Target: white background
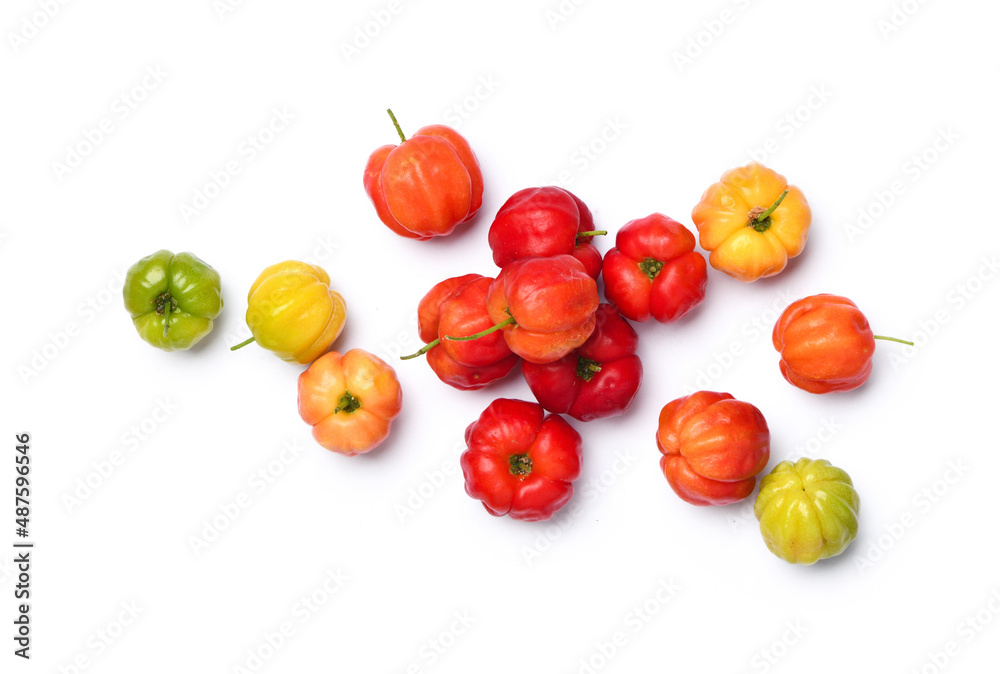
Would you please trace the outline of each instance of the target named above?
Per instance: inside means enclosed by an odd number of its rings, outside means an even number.
[[[2,670],[41,672],[492,672],[815,671],[982,672],[1000,658],[1000,581],[996,527],[997,253],[997,5],[989,2],[795,2],[788,0],[687,3],[399,0],[363,3],[53,1],[9,0],[1,13],[0,271],[4,298],[1,517]],[[776,278],[745,285],[711,269],[705,303],[677,325],[639,324],[645,381],[627,417],[575,425],[584,436],[584,473],[570,507],[548,524],[493,518],[465,494],[457,465],[464,429],[496,397],[531,398],[519,374],[475,394],[441,385],[424,362],[395,359],[417,348],[415,305],[434,282],[463,273],[495,274],[485,236],[497,207],[517,189],[560,182],[584,200],[611,235],[597,244],[605,252],[622,223],[658,211],[691,225],[690,210],[720,173],[755,156],[802,188],[815,214],[807,250]],[[698,388],[726,391],[761,408],[772,430],[771,463],[805,454],[826,458],[851,474],[863,501],[860,536],[842,556],[810,567],[790,566],[766,551],[747,503],[700,509],[679,501],[660,474],[654,436],[660,407]],[[404,387],[404,409],[384,446],[369,455],[346,459],[319,448],[296,412],[295,380],[301,369],[253,345],[233,354],[227,348],[245,337],[246,290],[263,267],[287,258],[321,263],[348,302],[348,325],[336,348],[366,348],[392,362]],[[368,153],[396,139],[387,106],[409,134],[427,123],[451,123],[472,143],[485,175],[486,197],[478,219],[450,238],[421,243],[396,237],[378,221],[360,183]],[[796,298],[820,292],[843,294],[858,302],[877,332],[918,341],[917,349],[880,341],[870,382],[856,392],[814,397],[783,382],[768,334],[779,311]],[[222,275],[226,307],[209,339],[188,353],[161,353],[138,339],[120,300],[121,275],[135,260],[161,248],[194,251]],[[32,660],[13,657],[14,435],[32,435]],[[231,161],[239,169],[193,218],[181,213]],[[279,113],[292,119],[256,153],[247,146]]]

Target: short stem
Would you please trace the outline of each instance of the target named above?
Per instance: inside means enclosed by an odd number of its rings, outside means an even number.
[[[577,232],[576,238],[576,242],[579,243],[581,238],[585,238],[589,239],[595,236],[607,235],[609,231],[605,230],[594,230],[592,231],[587,231]]]
[[[585,381],[590,381],[594,376],[596,374],[601,371],[601,365],[596,361],[579,356],[578,359],[576,371],[577,376]]]
[[[514,454],[509,457],[509,472],[513,475],[524,477],[531,473],[532,467],[532,462],[530,456],[526,454]]]
[[[177,310],[176,300],[169,291],[165,291],[150,301],[154,306],[156,314],[164,316],[165,318],[162,336],[166,339],[169,329],[169,317],[172,310]]]
[[[440,343],[440,339],[436,339],[424,345],[421,349],[416,352],[412,354],[400,357],[401,360],[406,360],[415,358],[420,356],[429,351]]]
[[[664,266],[664,262],[650,257],[647,257],[639,263],[640,270],[651,280],[655,279]]]
[[[788,194],[787,188],[782,193],[770,207],[757,213],[756,210],[761,207],[756,207],[750,211],[750,217],[747,225],[758,232],[765,232],[771,225],[770,217]]]
[[[230,351],[234,351],[243,347],[255,341],[255,337],[250,337],[250,338],[236,345],[231,347]]]
[[[445,336],[444,339],[455,341],[471,341],[488,335],[510,325],[514,325],[517,323],[512,316],[507,319],[490,327],[478,333],[471,335],[458,337],[454,336]]]
[[[352,413],[361,407],[361,401],[346,390],[338,401],[338,405],[333,412],[336,413],[344,412],[349,414]]]
[[[896,342],[911,346],[915,346],[913,342],[904,340],[897,338],[886,336],[878,335],[874,335],[874,338],[877,339]]]
[[[172,306],[171,302],[167,302],[164,307],[164,323],[162,337],[165,338],[168,336],[169,327],[170,327],[169,321],[170,313]]]
[[[401,142],[405,142],[407,140],[401,129],[401,128],[396,118],[391,109],[386,109],[398,134],[401,140]]]

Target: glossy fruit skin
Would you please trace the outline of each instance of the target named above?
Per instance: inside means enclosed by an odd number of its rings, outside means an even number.
[[[441,381],[459,390],[478,390],[506,376],[520,360],[507,346],[500,331],[472,341],[457,341],[445,339],[445,335],[470,335],[490,327],[493,323],[486,309],[486,296],[493,279],[476,273],[446,279],[436,284],[421,300],[418,306],[418,329],[421,340],[427,343],[439,340],[439,344],[426,353],[427,362]]]
[[[438,338],[438,334],[440,307],[441,302],[463,286],[474,280],[484,277],[476,272],[447,278],[435,284],[421,299],[418,304],[418,336],[422,342],[428,343]]]
[[[698,230],[701,247],[710,252],[709,261],[712,267],[745,283],[780,273],[787,266],[788,260],[800,254],[805,247],[811,222],[811,210],[801,190],[789,184],[783,176],[756,161],[745,166],[726,171],[719,180],[708,188],[692,212],[692,219]],[[767,221],[766,226],[750,227],[751,214],[770,208],[787,188],[788,193]]]
[[[628,319],[643,323],[652,319],[662,323],[671,323],[681,318],[703,301],[707,283],[707,267],[704,257],[694,249],[696,241],[692,232],[675,220],[658,213],[626,223],[616,234],[616,246],[605,254],[603,269],[606,298]]]
[[[572,255],[583,263],[589,275],[596,279],[601,274],[602,256],[593,243],[593,236],[577,236],[581,232],[595,232],[593,216],[587,205],[574,194],[560,187],[547,186],[523,189],[513,194],[499,209],[489,230],[488,241],[496,265],[501,268],[516,260],[528,257],[548,257],[565,254]]]
[[[535,257],[519,259],[503,267],[490,287],[487,299],[487,310],[492,321],[497,324],[513,319],[514,323],[503,328],[503,336],[510,350],[527,361],[537,363],[551,362],[563,357],[586,341],[595,328],[597,308],[600,302],[596,282],[577,259],[569,255],[557,255],[550,257]]]
[[[754,510],[765,544],[772,553],[789,563],[810,565],[820,560],[841,554],[857,536],[860,499],[848,474],[823,459],[800,458],[795,462],[783,461],[762,479]]]
[[[450,358],[445,350],[441,348],[434,348],[425,354],[428,364],[441,381],[458,390],[473,391],[482,389],[504,378],[511,373],[520,361],[519,357],[513,354],[487,365],[472,367],[464,365]]]
[[[451,127],[436,124],[423,127],[399,145],[383,145],[371,154],[365,168],[363,185],[380,219],[389,229],[403,237],[421,240],[451,234],[457,226],[471,220],[482,206],[483,178],[478,161],[467,140]]]
[[[376,356],[361,349],[352,349],[344,353],[329,351],[316,360],[298,377],[298,408],[301,418],[312,427],[313,438],[323,447],[333,452],[349,456],[367,453],[381,444],[389,435],[392,421],[400,414],[402,403],[402,390],[394,369]]]
[[[694,505],[723,505],[739,501],[749,496],[755,487],[756,477],[764,468],[769,460],[770,438],[768,426],[761,412],[749,403],[735,399],[728,393],[700,391],[670,402],[660,411],[657,435],[657,445],[662,454],[660,466],[669,484],[680,498]]]
[[[629,409],[640,387],[643,372],[640,358],[636,353],[638,346],[638,335],[625,318],[610,304],[602,303],[597,310],[595,331],[582,345],[566,356],[548,364],[522,363],[522,373],[536,400],[549,412],[568,415],[580,421],[588,421],[622,415]]]
[[[779,368],[784,378],[793,385],[810,393],[821,394],[837,391],[848,391],[857,388],[867,381],[871,373],[875,348],[875,338],[866,317],[850,299],[832,294],[818,294],[795,301],[786,308],[775,324],[772,334],[772,343],[780,355]]]
[[[573,494],[573,481],[580,476],[582,457],[582,439],[578,432],[559,415],[547,414],[538,403],[512,399],[501,398],[492,402],[474,423],[468,426],[465,433],[467,447],[460,460],[468,495],[483,502],[485,509],[494,516],[509,515],[512,519],[531,521],[548,520],[569,501]]]
[[[224,308],[220,276],[216,270],[193,254],[186,252],[176,254],[164,249],[142,258],[128,269],[123,286],[124,304],[140,337],[149,344],[164,351],[188,350],[211,332],[215,320]]]
[[[256,343],[286,361],[309,364],[327,351],[341,333],[346,322],[346,306],[342,296],[331,288],[329,275],[320,267],[296,261],[286,261],[268,267],[262,271],[249,290],[246,320]]]

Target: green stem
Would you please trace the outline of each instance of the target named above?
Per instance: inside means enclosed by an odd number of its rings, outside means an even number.
[[[639,263],[639,268],[652,282],[664,267],[664,262],[650,257],[648,257]]]
[[[509,456],[509,470],[510,474],[522,477],[528,476],[532,469],[532,462],[530,456],[526,453],[522,454],[514,454]]]
[[[418,357],[429,351],[440,343],[440,339],[436,339],[431,342],[424,345],[421,349],[416,352],[412,354],[400,357],[401,360],[407,360]]]
[[[577,232],[576,240],[578,244],[581,238],[591,238],[595,236],[604,235],[608,234],[608,230],[595,230],[591,231],[587,231]]]
[[[765,232],[771,225],[770,217],[788,194],[787,188],[767,210],[758,210],[762,207],[754,207],[749,213],[749,220],[748,225],[758,232]]]
[[[504,328],[505,327],[516,323],[512,316],[502,322],[494,325],[487,329],[475,334],[466,336],[445,336],[442,338],[452,341],[471,341],[486,336]],[[400,357],[401,360],[407,360],[421,356],[440,344],[440,338],[432,341],[424,345],[421,349],[414,353],[409,355]]]
[[[250,338],[236,345],[231,347],[230,351],[234,351],[243,347],[255,341],[255,337],[250,337]]]
[[[494,325],[487,329],[473,335],[458,337],[446,335],[444,338],[452,341],[471,341],[488,335],[502,329],[507,326],[516,324],[516,322],[512,316],[507,319]]]
[[[407,140],[396,118],[391,109],[387,109],[387,113],[388,113],[397,132],[401,140],[401,142],[405,142]]]
[[[161,315],[165,317],[164,326],[162,336],[166,339],[169,329],[169,317],[172,310],[177,310],[177,305],[176,300],[169,291],[165,291],[151,301],[154,306],[156,315]]]
[[[585,381],[589,382],[602,368],[599,362],[579,356],[578,359],[576,371],[577,376]]]
[[[904,340],[897,338],[886,336],[878,335],[874,335],[874,338],[877,339],[896,342],[911,346],[915,346],[913,342]]]
[[[756,218],[761,221],[771,216],[777,208],[782,202],[789,192],[786,188],[782,193],[771,206]]]
[[[334,414],[342,412],[349,414],[354,412],[361,407],[361,401],[346,390],[339,400],[338,405],[334,410]]]
[[[172,306],[171,302],[167,302],[164,306],[164,312],[163,310],[164,320],[164,324],[162,336],[164,338],[168,337],[169,326],[170,328],[169,319],[170,313]]]

